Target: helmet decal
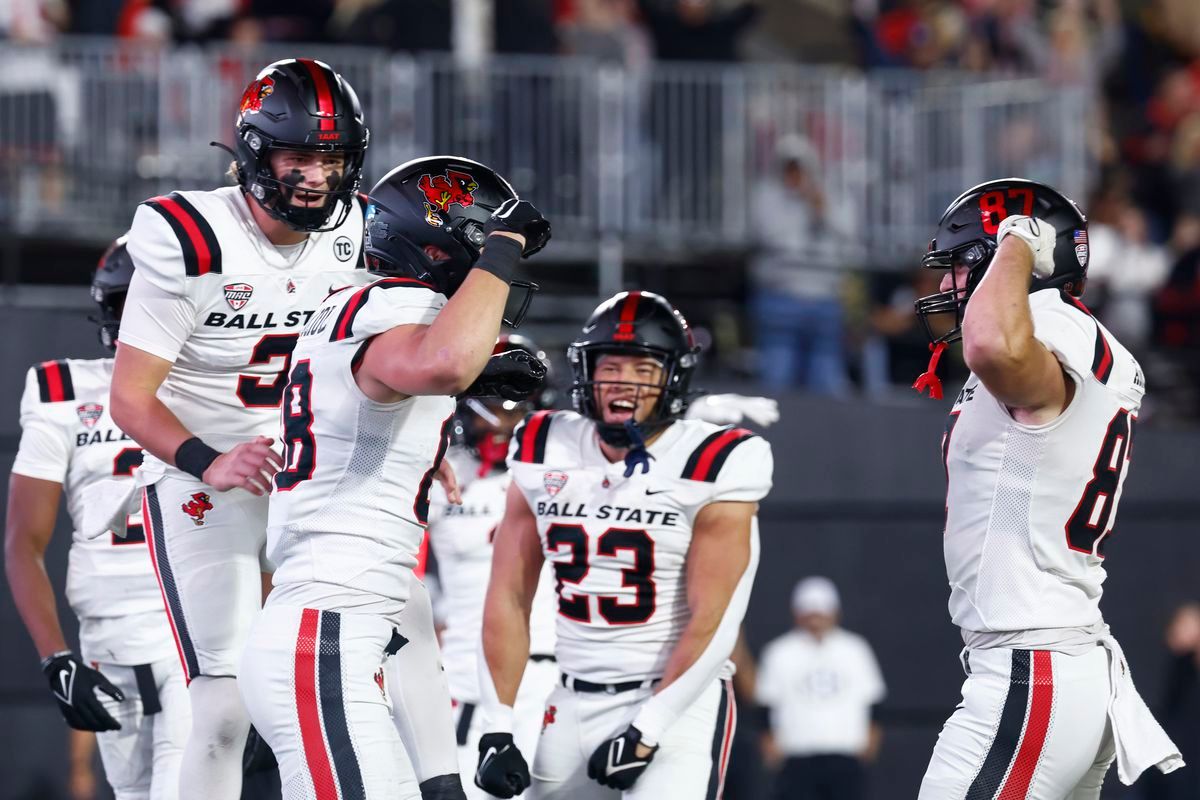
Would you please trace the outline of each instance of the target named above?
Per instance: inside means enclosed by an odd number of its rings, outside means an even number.
[[[427,201],[427,210],[431,215],[434,209],[445,213],[451,205],[458,205],[465,208],[473,205],[475,201],[473,193],[479,188],[479,184],[470,174],[449,168],[444,175],[423,174],[417,183]]]
[[[245,91],[240,102],[238,122],[240,123],[246,114],[261,112],[263,100],[274,92],[275,80],[269,75],[252,82]]]

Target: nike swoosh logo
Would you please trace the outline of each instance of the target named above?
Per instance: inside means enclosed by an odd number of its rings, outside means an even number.
[[[660,494],[668,491],[667,489],[655,490],[645,489],[645,495],[650,496]]]
[[[479,765],[477,769],[477,775],[481,775],[490,763],[490,761],[494,759],[498,753],[497,749],[494,747],[489,747]]]
[[[62,688],[61,698],[66,704],[71,704],[71,697],[70,686],[71,670],[61,669],[58,676],[60,684]]]

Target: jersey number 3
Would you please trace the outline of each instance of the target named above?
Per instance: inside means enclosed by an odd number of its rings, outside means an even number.
[[[273,380],[265,382],[263,377],[254,375],[239,375],[236,392],[238,397],[246,408],[279,408],[290,366],[293,352],[298,339],[298,334],[290,334],[267,334],[260,339],[252,351],[248,366],[269,364],[274,360],[283,359],[283,363]]]
[[[633,564],[621,570],[623,587],[634,588],[634,602],[627,602],[616,596],[600,596],[595,599],[599,615],[611,625],[641,624],[649,620],[656,608],[656,587],[652,577],[654,569],[654,543],[645,530],[610,528],[598,537],[596,544],[596,557],[615,557],[621,551],[632,552]],[[547,548],[561,553],[565,549],[569,550],[570,560],[553,562],[557,583],[560,614],[570,619],[587,623],[592,621],[592,596],[570,590],[569,584],[579,585],[590,570],[588,534],[582,526],[571,524],[552,524],[546,532]]]

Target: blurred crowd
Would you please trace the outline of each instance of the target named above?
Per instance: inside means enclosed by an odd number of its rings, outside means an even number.
[[[1152,391],[1147,413],[1168,418],[1200,418],[1200,4],[1192,0],[0,0],[0,31],[12,40],[46,42],[61,34],[105,35],[162,42],[331,42],[411,52],[446,51],[473,63],[490,53],[586,56],[637,70],[657,61],[834,63],[865,70],[917,69],[1041,77],[1049,85],[1089,89],[1095,95],[1085,146],[1097,179],[1080,201],[1092,219],[1091,281],[1084,299],[1143,362]],[[747,324],[757,375],[771,389],[795,387],[832,394],[859,391],[874,395],[894,393],[921,371],[928,347],[911,310],[911,300],[935,287],[936,276],[858,269],[869,265],[844,263],[844,243],[854,235],[855,211],[823,178],[823,153],[802,137],[782,136],[773,144],[778,156],[753,203],[774,213],[755,215],[763,223],[759,244],[748,257]],[[1024,155],[1011,161],[1037,174],[1037,122],[1018,118],[1005,123],[1001,145]]]

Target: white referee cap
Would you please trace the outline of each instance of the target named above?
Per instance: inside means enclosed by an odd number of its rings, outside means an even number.
[[[829,615],[838,613],[840,609],[839,593],[835,585],[830,579],[820,576],[812,576],[799,581],[795,587],[792,596],[792,610],[798,614],[824,614]]]

